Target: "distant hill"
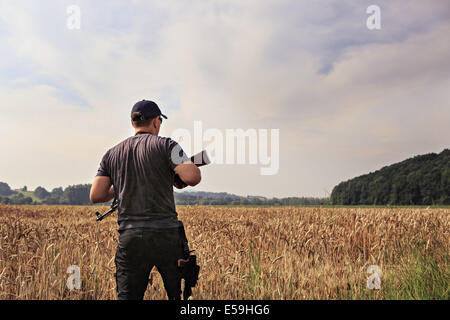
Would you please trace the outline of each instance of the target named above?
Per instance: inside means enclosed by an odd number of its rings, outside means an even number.
[[[186,191],[184,192],[174,192],[175,201],[177,205],[274,205],[281,206],[285,205],[289,206],[302,205],[329,205],[329,198],[298,197],[278,198],[268,198],[260,196],[240,196],[223,192]]]
[[[351,179],[341,183],[334,187],[330,199],[331,204],[336,205],[384,205],[388,204],[395,205],[446,205],[450,204],[450,150],[446,149],[439,154],[433,153],[417,156],[389,166],[384,167],[377,171]]]

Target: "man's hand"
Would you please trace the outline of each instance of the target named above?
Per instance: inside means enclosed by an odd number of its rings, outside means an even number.
[[[181,164],[180,164],[174,168],[174,171],[176,175],[174,180],[177,180],[176,176],[178,176],[182,183],[183,184],[185,184],[189,186],[194,186],[198,184],[201,180],[201,174],[199,169],[194,163],[190,162],[185,162]]]
[[[182,181],[178,174],[176,174],[174,180],[174,186],[178,189],[182,189],[188,186],[187,184]]]

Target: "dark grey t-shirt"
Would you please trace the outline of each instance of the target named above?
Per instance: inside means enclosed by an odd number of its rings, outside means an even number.
[[[180,223],[177,217],[173,193],[174,169],[177,165],[189,159],[177,142],[167,137],[162,137],[147,133],[143,133],[128,138],[106,152],[101,161],[97,176],[109,176],[113,185],[116,197],[119,201],[119,211],[118,218],[119,230],[139,227],[162,228],[178,227]]]

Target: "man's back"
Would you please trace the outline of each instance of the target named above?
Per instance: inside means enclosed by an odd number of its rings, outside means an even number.
[[[195,164],[191,162],[177,143],[169,138],[158,136],[163,119],[167,118],[153,101],[143,100],[136,103],[131,110],[131,123],[135,130],[135,136],[128,138],[106,152],[91,188],[90,199],[94,204],[110,201],[115,197],[119,202],[119,241],[115,257],[116,271],[116,280],[118,299],[143,299],[150,272],[155,265],[162,277],[169,299],[180,299],[182,273],[176,261],[184,259],[190,254],[182,222],[178,220],[174,202],[173,187],[181,188],[197,185],[201,179],[200,171]],[[179,178],[175,179],[175,172]]]
[[[174,172],[176,165],[171,159],[171,151],[178,144],[170,138],[157,136],[149,133],[144,133],[128,138],[106,152],[101,162],[97,175],[110,177],[115,190],[115,194],[120,203],[119,210],[119,230],[138,227],[177,227],[179,224],[175,207],[173,192]],[[184,154],[183,159],[188,159]]]

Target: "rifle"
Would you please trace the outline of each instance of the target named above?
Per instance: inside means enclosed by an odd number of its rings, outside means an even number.
[[[117,199],[115,197],[114,199],[109,210],[106,213],[102,214],[101,214],[97,211],[96,213],[97,217],[96,221],[100,221],[104,219],[107,216],[114,212],[118,208],[119,204]]]

